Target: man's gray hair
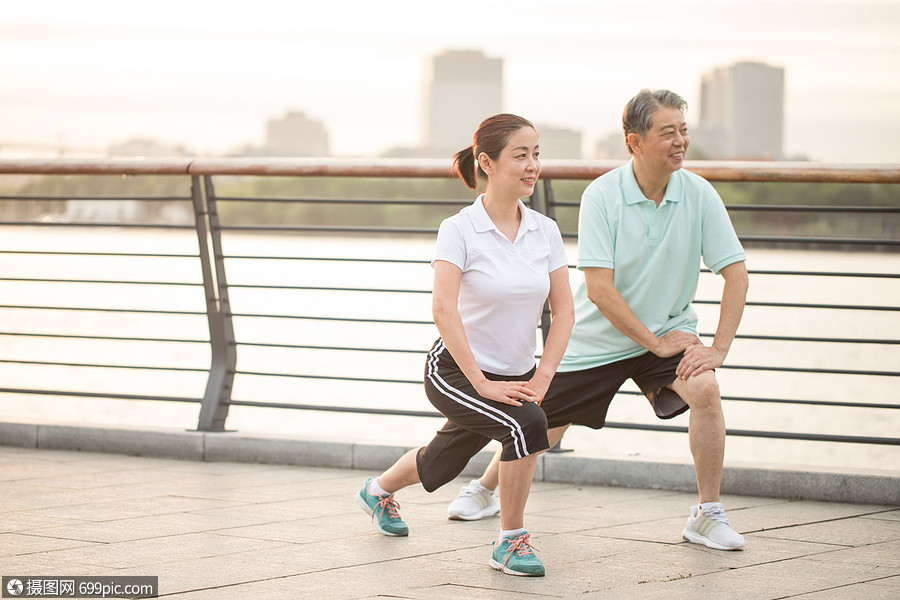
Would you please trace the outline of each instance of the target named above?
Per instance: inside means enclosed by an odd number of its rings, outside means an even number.
[[[643,89],[628,102],[623,112],[623,127],[626,146],[630,154],[634,154],[626,138],[631,133],[636,133],[644,137],[651,128],[653,116],[659,108],[676,108],[684,112],[687,108],[687,103],[681,96],[671,91],[663,89],[655,90]]]

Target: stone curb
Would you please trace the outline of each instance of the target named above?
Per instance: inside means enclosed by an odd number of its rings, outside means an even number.
[[[29,448],[113,453],[190,460],[276,464],[381,471],[413,447],[386,444],[337,442],[326,439],[301,439],[271,435],[230,432],[214,433],[182,430],[113,426],[0,422],[0,445]],[[886,471],[846,471],[822,468],[793,468],[759,465],[726,465],[722,482],[722,494],[890,505],[900,505],[900,474]],[[691,464],[591,457],[570,453],[560,454],[546,453],[539,457],[534,479],[551,482],[689,491],[696,491],[694,470]],[[462,474],[468,476],[479,476],[493,454],[484,450],[472,459]]]

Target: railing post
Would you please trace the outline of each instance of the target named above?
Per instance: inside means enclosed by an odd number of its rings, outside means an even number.
[[[543,179],[543,193],[540,188],[536,188],[534,193],[531,198],[533,209],[555,220],[555,209],[552,185],[552,180],[548,179]],[[546,343],[551,323],[551,317],[549,301],[545,300],[544,306],[541,317],[541,321],[542,341]],[[549,450],[552,453],[560,453],[571,452],[571,449],[562,449],[561,444],[562,438]]]
[[[224,431],[231,395],[236,364],[236,347],[225,272],[218,216],[211,176],[204,176],[203,181],[196,174],[192,179],[192,195],[195,211],[195,219],[206,302],[211,348],[211,362],[206,390],[202,402],[197,427],[198,431]]]

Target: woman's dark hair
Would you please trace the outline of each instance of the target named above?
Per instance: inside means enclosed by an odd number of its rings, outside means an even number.
[[[453,163],[453,174],[461,178],[470,189],[476,189],[478,182],[478,177],[488,177],[481,168],[476,159],[482,152],[486,153],[492,160],[496,160],[515,132],[524,127],[535,129],[534,125],[528,120],[513,114],[503,113],[486,118],[478,127],[473,137],[472,145],[456,153]]]

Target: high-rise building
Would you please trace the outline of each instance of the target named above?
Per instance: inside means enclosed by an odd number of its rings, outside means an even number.
[[[447,51],[428,59],[425,82],[423,121],[423,146],[427,155],[435,157],[448,157],[472,143],[472,135],[480,122],[490,116],[502,112],[503,102],[503,59],[486,57],[482,52],[471,50]]]
[[[732,65],[716,68],[702,77],[700,95],[700,126],[692,130],[692,141],[707,158],[780,160],[783,154],[784,106],[784,69],[755,62],[739,62]]]
[[[308,117],[302,112],[290,111],[282,118],[274,118],[267,121],[264,153],[273,156],[314,157],[325,157],[329,155],[329,149],[328,134],[322,122]]]
[[[539,141],[541,158],[550,159],[582,159],[582,133],[577,130],[537,123],[536,127],[540,135]]]

